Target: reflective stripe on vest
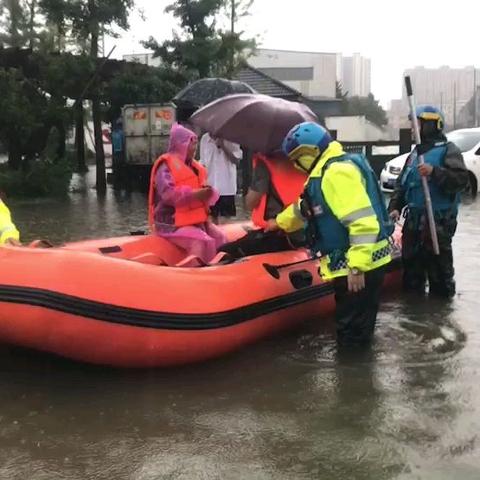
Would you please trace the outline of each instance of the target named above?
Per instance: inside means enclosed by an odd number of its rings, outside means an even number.
[[[1,237],[6,233],[12,231],[16,231],[16,227],[14,225],[10,225],[0,230],[0,237]]]
[[[254,169],[260,161],[266,166],[270,174],[271,183],[278,198],[284,208],[296,202],[302,193],[307,176],[295,168],[291,162],[284,160],[276,161],[271,159],[264,155],[255,154],[253,158],[253,165]],[[265,217],[268,198],[268,193],[264,193],[261,198],[259,203],[256,208],[252,211],[252,220],[255,225],[261,227],[266,227],[266,221]]]
[[[156,175],[160,166],[164,163],[166,163],[176,187],[188,186],[194,189],[200,188],[206,184],[207,174],[206,168],[194,160],[191,165],[197,170],[198,176],[194,170],[179,159],[176,155],[167,153],[158,158],[152,169],[150,180],[149,199],[149,223],[152,230],[155,229],[154,215],[155,207],[155,187]],[[207,204],[194,200],[189,205],[175,208],[174,218],[175,226],[179,227],[203,223],[208,220],[208,209]]]
[[[320,260],[321,272],[322,277],[327,280],[348,275],[349,271],[348,267],[348,263],[345,257],[337,259],[331,258],[334,256],[325,256]],[[391,256],[393,249],[388,240],[385,240],[378,243],[378,248],[372,253],[371,266],[371,271],[387,264],[391,261]]]
[[[425,201],[421,179],[418,169],[418,158],[417,149],[415,149],[408,158],[406,167],[401,179],[401,183],[405,193],[405,200],[410,210],[425,209]],[[445,194],[437,185],[435,181],[429,180],[428,183],[432,201],[432,205],[434,212],[440,212],[450,210],[456,213],[460,198],[459,194]],[[447,150],[447,144],[443,142],[437,144],[423,155],[425,162],[434,167],[443,167]]]
[[[308,220],[310,229],[318,233],[315,243],[311,249],[316,253],[329,254],[335,252],[333,256],[337,256],[340,262],[351,245],[373,244],[386,239],[392,234],[394,228],[387,212],[383,195],[380,191],[376,177],[367,160],[362,155],[346,154],[339,157],[332,158],[325,163],[320,176],[311,178],[308,183],[305,192],[308,197],[308,202],[311,212],[311,216]],[[366,192],[370,200],[371,206],[360,209],[351,213],[339,220],[332,212],[324,197],[322,190],[322,181],[324,173],[332,163],[339,161],[350,161],[359,169],[365,181]],[[380,230],[378,235],[367,234],[350,236],[348,229],[349,225],[359,219],[376,215]]]

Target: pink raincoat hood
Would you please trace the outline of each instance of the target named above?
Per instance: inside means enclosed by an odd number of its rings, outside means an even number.
[[[194,141],[198,141],[198,138],[196,134],[190,130],[175,122],[171,129],[168,151],[169,153],[176,154],[183,162],[187,162],[187,155],[190,144]]]

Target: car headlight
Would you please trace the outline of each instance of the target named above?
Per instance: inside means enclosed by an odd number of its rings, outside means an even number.
[[[399,175],[401,172],[401,168],[399,167],[394,166],[390,166],[389,169],[389,173],[393,174],[394,175]]]

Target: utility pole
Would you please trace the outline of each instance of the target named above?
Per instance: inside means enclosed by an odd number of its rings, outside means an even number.
[[[478,114],[477,110],[478,108],[477,87],[477,80],[476,75],[477,71],[475,65],[474,68],[474,76],[473,74],[474,82],[474,90],[473,97],[474,107],[473,111],[474,119],[474,127],[478,127]]]
[[[236,5],[236,0],[231,0],[231,50],[232,48],[231,55],[231,60],[229,76],[231,79],[233,76],[234,69],[235,63],[235,44],[234,40],[235,34],[235,27]]]
[[[443,113],[443,92],[440,92],[440,109]]]
[[[456,82],[454,82],[453,103],[453,126],[455,130],[456,128],[456,124],[457,106],[457,86]]]

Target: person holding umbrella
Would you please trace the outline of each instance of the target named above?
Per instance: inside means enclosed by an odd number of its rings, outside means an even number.
[[[386,268],[391,260],[391,249],[389,239],[393,229],[377,179],[366,158],[362,155],[345,153],[340,143],[333,141],[327,130],[315,122],[304,122],[292,128],[283,141],[283,150],[297,168],[309,175],[301,198],[282,212],[274,219],[268,221],[266,231],[283,230],[290,233],[307,226],[307,240],[314,255],[322,255],[320,262],[320,272],[324,280],[332,280],[335,293],[337,342],[341,345],[367,345],[373,336],[379,302],[379,296]]]
[[[228,218],[236,216],[236,211],[235,198],[237,191],[237,167],[242,157],[242,152],[240,146],[226,140],[212,136],[207,132],[202,137],[200,141],[200,163],[208,170],[208,183],[217,190],[220,196],[216,204],[211,207],[210,214],[214,223],[217,224],[220,217]]]
[[[468,173],[460,150],[453,143],[448,142],[443,132],[444,126],[444,118],[440,110],[433,106],[420,106],[415,110],[419,125],[421,143],[412,151],[398,179],[388,207],[392,219],[399,220],[401,210],[406,207],[406,218],[403,226],[402,239],[403,281],[405,289],[424,294],[427,276],[429,284],[429,294],[450,298],[455,294],[455,286],[452,247],[452,241],[457,225],[457,217],[460,192],[466,188],[469,180]],[[426,204],[421,182],[422,176],[427,178],[438,242],[439,254],[434,253],[431,234],[426,214]],[[418,163],[421,155],[424,159],[424,164]]]
[[[259,94],[238,94],[222,98],[205,106],[192,115],[190,122],[214,135],[236,143],[254,153],[252,182],[249,186],[245,201],[247,209],[252,211],[252,220],[255,226],[263,229],[269,219],[273,218],[287,206],[296,200],[303,189],[307,176],[304,172],[297,171],[280,149],[284,137],[291,128],[301,122],[319,120],[307,105]],[[279,234],[266,235],[262,230],[253,230],[243,238],[221,249],[235,257],[291,249],[304,244],[303,232],[290,236]]]

